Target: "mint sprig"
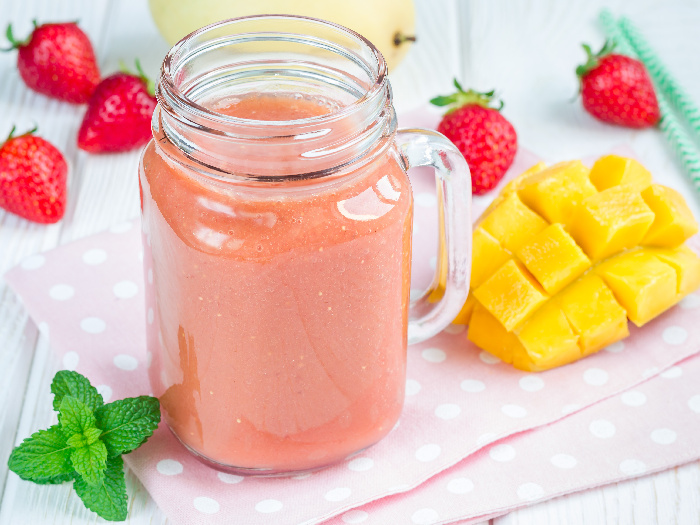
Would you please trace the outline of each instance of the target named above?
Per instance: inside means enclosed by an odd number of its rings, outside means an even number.
[[[106,404],[96,388],[92,386],[87,378],[73,371],[59,371],[52,381],[51,390],[54,395],[53,406],[58,412],[58,424],[34,433],[13,450],[8,461],[9,468],[23,479],[41,484],[53,484],[74,481],[73,487],[87,508],[109,521],[125,521],[127,514],[127,498],[122,455],[136,449],[152,435],[160,421],[160,407],[158,399],[148,396],[122,399]]]

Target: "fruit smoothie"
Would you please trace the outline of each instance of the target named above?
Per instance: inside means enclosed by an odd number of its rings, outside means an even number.
[[[263,469],[271,472],[300,471],[333,463],[380,440],[395,426],[402,408],[405,384],[407,316],[409,298],[412,197],[401,160],[391,144],[378,143],[375,159],[332,180],[317,179],[290,183],[262,182],[234,183],[208,176],[172,146],[164,135],[157,135],[144,152],[141,180],[147,289],[149,351],[153,360],[149,370],[154,391],[161,401],[165,420],[186,447],[210,462],[239,471]],[[291,121],[334,112],[333,103],[284,93],[251,95],[212,102],[208,107],[223,114],[259,121]],[[292,168],[299,159],[292,156],[274,161]],[[245,163],[244,148],[235,150],[231,161]]]

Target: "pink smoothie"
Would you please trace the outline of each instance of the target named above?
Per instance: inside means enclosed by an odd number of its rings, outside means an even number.
[[[148,287],[147,305],[154,310],[148,325],[151,384],[163,407],[165,421],[187,447],[210,461],[236,469],[304,470],[333,463],[382,439],[396,424],[403,404],[405,381],[407,314],[409,296],[412,201],[408,180],[393,146],[369,164],[329,183],[310,181],[285,189],[268,184],[237,186],[196,173],[178,151],[161,134],[144,152],[141,182],[144,221],[146,270],[152,269],[152,286]],[[216,111],[241,118],[259,120],[294,120],[325,114],[330,108],[311,99],[280,95],[255,95],[211,105]]]

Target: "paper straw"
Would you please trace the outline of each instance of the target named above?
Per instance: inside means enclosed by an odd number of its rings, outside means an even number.
[[[636,26],[627,17],[621,17],[618,23],[620,29],[645,65],[654,80],[664,93],[668,99],[685,119],[695,134],[697,139],[700,140],[700,109],[670,73],[663,64]]]
[[[657,96],[661,117],[659,127],[680,160],[687,174],[696,188],[700,193],[700,154],[693,141],[675,115],[664,93],[657,90]],[[600,14],[599,18],[607,35],[616,42],[616,52],[636,57],[635,50],[620,26],[608,9],[604,9]]]

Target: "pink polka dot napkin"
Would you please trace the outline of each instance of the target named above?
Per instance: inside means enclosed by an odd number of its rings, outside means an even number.
[[[484,520],[530,502],[677,465],[700,457],[700,441],[691,438],[700,432],[700,358],[694,357],[700,347],[700,295],[690,295],[679,305],[638,331],[632,328],[630,337],[588,358],[565,367],[538,374],[521,373],[467,342],[464,327],[452,326],[425,343],[409,347],[405,410],[398,424],[382,442],[340,464],[311,474],[285,478],[247,478],[221,473],[202,465],[183,449],[164,425],[143,447],[125,457],[127,462],[171,521],[184,524],[374,524],[435,524]],[[151,269],[142,269],[139,222],[134,220],[97,235],[25,260],[4,276],[63,360],[63,366],[86,374],[108,400],[150,392],[146,371],[150,363],[145,344],[145,323],[154,321],[145,310],[143,288],[152,285]],[[414,282],[417,289],[428,282],[434,263],[436,208],[432,175],[412,174],[416,203],[416,231],[414,237]],[[511,173],[522,171],[536,159],[521,152]]]

